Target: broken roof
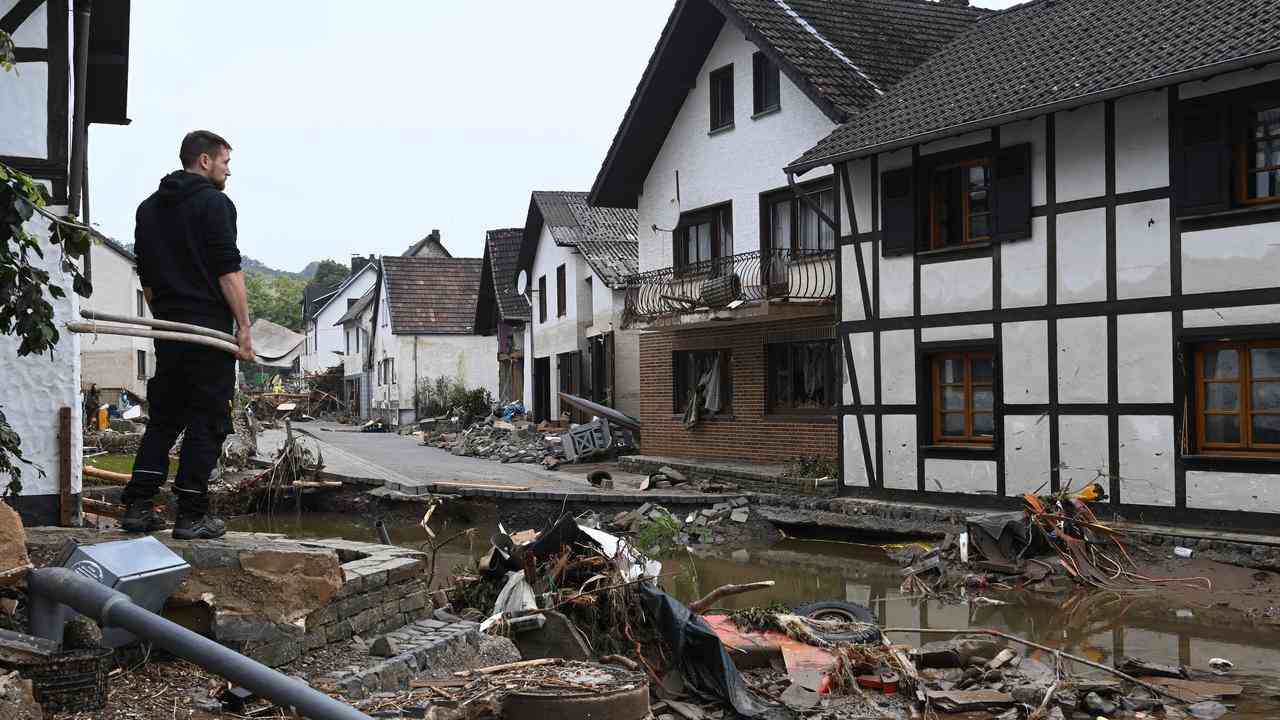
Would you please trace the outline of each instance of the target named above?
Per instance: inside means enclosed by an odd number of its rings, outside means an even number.
[[[475,316],[482,264],[482,258],[394,257],[388,256],[381,259],[393,334],[472,334],[475,328]]]
[[[822,165],[1108,99],[1280,59],[1280,5],[1271,0],[1124,0],[1037,0],[988,16],[916,69],[883,98],[825,138],[786,169],[801,173]]]
[[[590,201],[603,206],[634,207],[644,180],[726,20],[742,32],[834,122],[842,122],[877,99],[911,70],[990,11],[924,0],[678,0],[665,26],[592,188]]]
[[[593,206],[588,203],[588,193],[565,191],[533,191],[531,195],[517,269],[531,267],[544,225],[557,246],[576,247],[583,241],[622,241],[637,242],[638,230],[638,215],[635,209]]]
[[[627,278],[638,272],[638,243],[634,241],[589,240],[580,242],[577,248],[589,265],[594,273],[610,289],[619,289],[625,286]]]
[[[260,364],[276,367],[286,367],[290,366],[296,353],[303,342],[304,336],[289,329],[264,318],[258,318],[251,325],[250,332],[254,349]]]
[[[520,250],[524,232],[521,227],[486,231],[486,269],[491,272],[491,279],[499,311],[503,319],[512,320],[527,320],[532,316],[528,299],[516,292],[515,283]]]

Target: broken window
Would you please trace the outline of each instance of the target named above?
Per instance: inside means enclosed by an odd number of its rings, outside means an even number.
[[[674,412],[683,413],[690,409],[690,403],[696,393],[699,399],[698,408],[707,414],[728,413],[732,407],[732,376],[729,350],[698,350],[694,351],[677,351],[673,353],[673,368]]]
[[[767,346],[766,370],[768,382],[767,391],[768,407],[771,412],[797,412],[817,411],[828,414],[839,401],[839,353],[834,338],[799,342],[772,343]]]
[[[938,354],[932,357],[931,367],[933,431],[932,435],[934,443],[982,446],[991,446],[994,436],[994,357],[990,351],[961,351]]]
[[[1280,452],[1280,340],[1232,343],[1215,343],[1198,346],[1195,350],[1196,408],[1196,428],[1199,449],[1211,452]]]

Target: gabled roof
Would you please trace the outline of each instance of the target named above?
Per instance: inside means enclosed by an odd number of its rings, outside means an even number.
[[[381,261],[393,334],[473,334],[475,327],[475,311],[479,288],[482,258],[394,257],[386,256]]]
[[[531,316],[531,309],[526,297],[516,292],[515,281],[523,233],[522,227],[486,231],[485,273],[489,274],[498,310],[502,318],[508,320],[528,320]]]
[[[882,99],[817,144],[789,166],[787,171],[800,172],[841,160],[980,129],[998,124],[1183,82],[1280,59],[1280,3],[1267,0],[1037,0],[991,15],[921,65]]]
[[[532,191],[517,268],[530,269],[544,225],[557,246],[577,247],[579,243],[590,240],[627,241],[636,242],[638,234],[638,213],[633,209],[594,206],[589,204],[586,192],[554,191]]]
[[[839,123],[876,100],[913,68],[989,11],[927,0],[678,0],[655,48],[589,195],[593,204],[634,208],[640,188],[726,20],[745,35],[834,122]]]
[[[360,315],[367,309],[374,299],[376,286],[371,288],[361,297],[349,306],[347,310],[342,317],[337,320],[333,325],[338,326],[359,319]]]
[[[619,289],[625,286],[628,277],[638,272],[638,242],[630,241],[591,240],[580,242],[577,248],[589,265],[594,273],[610,289]]]
[[[407,257],[420,256],[439,257],[452,257],[451,253],[443,245],[439,229],[433,229],[429,234],[409,247],[401,256]]]
[[[322,288],[309,285],[304,286],[303,297],[303,322],[311,321],[323,306],[337,291],[341,283],[332,286]]]
[[[318,299],[314,315],[318,315],[330,304],[340,297],[345,290],[361,275],[367,272],[374,272],[373,263],[374,262],[370,261],[355,272],[350,274],[337,286],[333,289],[332,293],[325,297]]]

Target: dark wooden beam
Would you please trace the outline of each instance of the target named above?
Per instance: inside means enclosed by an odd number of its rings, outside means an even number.
[[[70,407],[61,407],[58,414],[59,468],[59,525],[65,527],[71,527],[77,514],[77,510],[72,492],[71,462],[72,444],[72,416]]]
[[[12,35],[31,15],[45,0],[19,0],[0,20],[0,29]]]

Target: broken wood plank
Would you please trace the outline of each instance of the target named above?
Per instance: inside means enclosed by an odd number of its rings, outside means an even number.
[[[1192,704],[1206,700],[1237,697],[1242,694],[1243,689],[1241,685],[1230,683],[1222,683],[1207,681],[1200,681],[1176,678],[1146,677],[1144,681],[1156,686],[1185,703]]]
[[[129,474],[119,473],[110,471],[85,464],[83,468],[83,476],[102,480],[106,480],[113,483],[126,484],[130,481],[131,477]]]
[[[557,664],[562,662],[562,658],[543,658],[539,659],[525,660],[480,668],[473,670],[461,671],[453,673],[457,677],[469,677],[475,674],[486,675],[511,670],[527,668],[553,664]]]

